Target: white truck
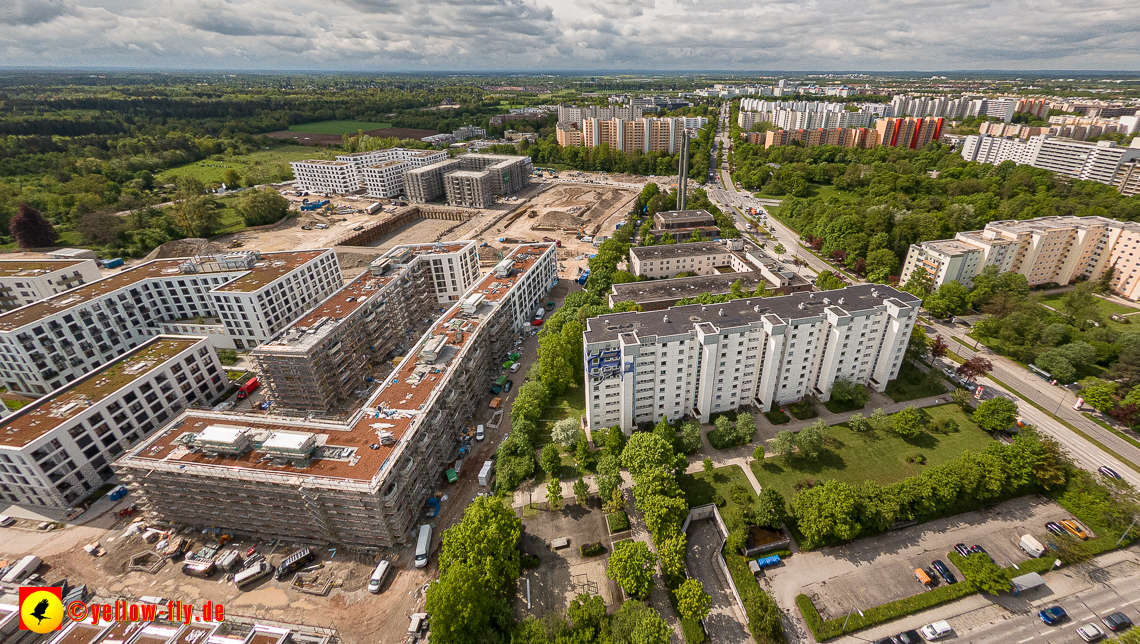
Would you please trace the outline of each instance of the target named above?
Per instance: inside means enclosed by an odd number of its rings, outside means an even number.
[[[36,571],[42,563],[42,559],[34,555],[28,555],[23,558],[14,565],[0,581],[7,583],[18,583]]]
[[[493,461],[487,460],[483,465],[478,477],[479,486],[489,486],[493,478],[494,465]]]

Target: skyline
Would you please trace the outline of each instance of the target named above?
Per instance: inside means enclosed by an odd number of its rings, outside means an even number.
[[[1048,2],[1036,10],[977,0],[960,0],[931,8],[916,2],[871,2],[853,12],[848,4],[830,0],[806,4],[780,0],[741,6],[719,0],[697,4],[683,0],[591,0],[578,5],[527,0],[445,0],[404,4],[383,0],[282,0],[193,0],[167,5],[144,5],[128,0],[17,0],[3,12],[9,27],[0,37],[6,65],[41,69],[256,70],[262,71],[485,72],[507,69],[536,72],[666,70],[681,72],[716,71],[743,73],[765,70],[825,72],[857,61],[861,72],[878,73],[907,69],[915,72],[1140,70],[1140,52],[1134,44],[1140,6],[1086,0],[1067,4]]]

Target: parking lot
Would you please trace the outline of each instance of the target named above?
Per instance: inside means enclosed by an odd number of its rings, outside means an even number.
[[[962,576],[945,555],[958,543],[982,546],[999,566],[1018,564],[1030,557],[1017,546],[1023,534],[1039,535],[1045,532],[1044,523],[1069,517],[1063,508],[1037,494],[1005,502],[987,510],[966,513],[925,523],[875,537],[860,539],[850,544],[800,554],[790,560],[788,566],[770,571],[774,585],[793,581],[795,577],[814,580],[800,591],[810,596],[825,619],[843,616],[857,609],[865,609],[919,594],[925,590],[914,574],[915,568],[929,568],[932,560],[941,559],[961,581]]]

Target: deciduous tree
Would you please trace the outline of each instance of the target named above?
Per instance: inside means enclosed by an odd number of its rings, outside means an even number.
[[[552,476],[561,468],[561,457],[559,448],[554,443],[549,443],[542,449],[540,459],[540,464],[542,468],[548,475]]]
[[[285,217],[288,212],[289,202],[275,190],[267,188],[266,189],[245,191],[236,209],[247,226],[259,226],[274,223]],[[237,184],[230,184],[227,180],[227,184],[232,186]]]
[[[674,593],[677,604],[677,608],[680,618],[695,621],[702,620],[708,615],[711,605],[711,597],[704,591],[702,583],[696,579],[690,578],[681,583]]]
[[[819,545],[833,541],[851,539],[859,534],[861,527],[858,521],[858,510],[854,490],[847,484],[833,479],[797,494],[793,502],[794,513],[797,518],[800,532],[814,545]]]
[[[811,459],[818,457],[822,450],[827,431],[827,427],[826,422],[821,419],[795,433],[795,444],[798,450],[799,456]]]
[[[56,238],[56,231],[50,222],[45,219],[39,211],[25,203],[20,203],[17,207],[17,213],[9,219],[9,231],[16,240],[19,247],[26,249],[51,246]]]
[[[915,438],[921,434],[925,425],[925,416],[915,407],[911,405],[891,416],[892,426],[892,431],[899,436],[903,438]]]
[[[653,587],[652,575],[655,558],[644,541],[626,540],[616,544],[607,564],[606,576],[616,582],[624,590],[626,594],[635,598],[644,598],[648,596]]]
[[[446,576],[461,568],[474,572],[487,592],[499,599],[506,599],[513,591],[513,585],[520,572],[520,554],[518,543],[521,536],[521,520],[496,499],[484,496],[476,498],[465,510],[462,520],[445,531],[443,535],[439,558],[440,569]]]
[[[779,456],[788,457],[794,453],[796,448],[796,438],[794,434],[786,429],[778,432],[771,442],[770,447],[772,453]]]
[[[958,566],[964,577],[984,592],[994,595],[1004,592],[1009,592],[1011,587],[1010,573],[994,563],[986,553],[976,553],[960,559]]]
[[[991,432],[999,431],[1007,429],[1015,423],[1019,411],[1016,403],[1004,397],[995,397],[981,403],[972,415],[972,419],[984,430]]]
[[[992,362],[980,356],[975,356],[967,360],[956,369],[957,374],[969,380],[975,380],[988,374],[993,368]]]

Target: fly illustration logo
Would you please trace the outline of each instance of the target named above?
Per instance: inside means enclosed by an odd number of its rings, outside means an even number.
[[[19,630],[29,630],[37,633],[44,634],[61,628],[63,618],[62,587],[20,587],[18,596],[19,600]]]

